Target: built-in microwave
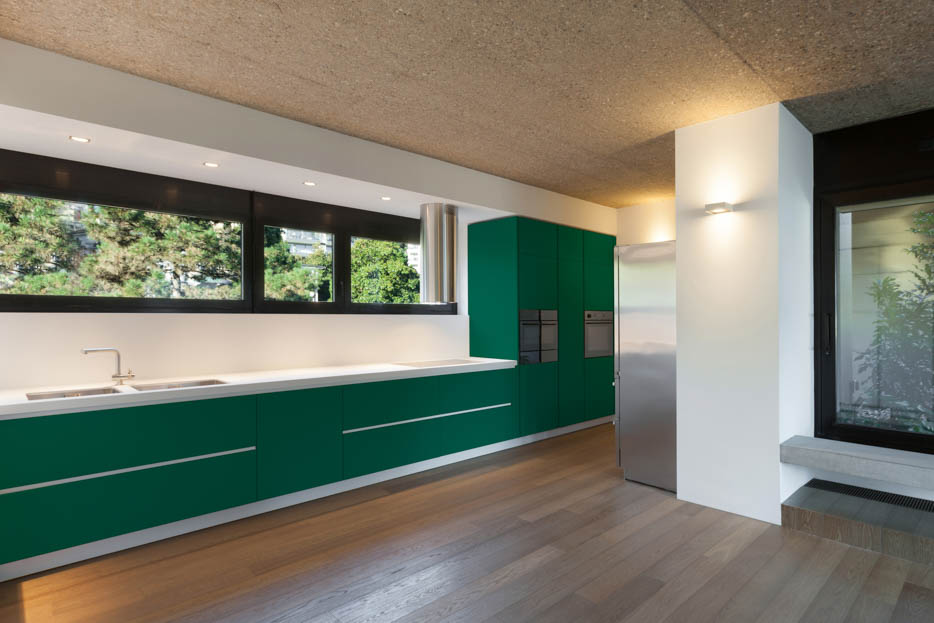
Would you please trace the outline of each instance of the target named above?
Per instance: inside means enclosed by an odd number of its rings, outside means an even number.
[[[584,326],[585,358],[591,358],[613,356],[613,311],[584,311]]]

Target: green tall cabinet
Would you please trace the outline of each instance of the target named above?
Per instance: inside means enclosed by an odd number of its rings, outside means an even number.
[[[470,353],[474,356],[519,359],[518,309],[558,309],[558,227],[554,224],[525,218],[511,217],[471,224],[468,230],[468,270],[470,333]],[[525,435],[552,429],[558,426],[557,385],[558,363],[551,362],[519,366],[516,377],[519,412],[519,435]]]
[[[584,335],[583,315],[584,309],[584,274],[583,249],[584,231],[560,225],[558,229],[558,285],[559,299],[558,303],[559,323],[558,341],[559,345],[558,378],[558,425],[563,426],[574,424],[588,419],[584,391],[585,384]]]
[[[528,435],[612,414],[612,357],[584,360],[584,310],[613,310],[613,259],[614,237],[528,218],[511,217],[469,225],[468,233],[468,275],[471,355],[478,356],[518,359],[518,314],[520,309],[556,309],[558,313],[558,362],[518,365],[519,434]]]
[[[613,311],[614,256],[615,237],[591,232],[583,232],[584,292],[584,309],[592,311]],[[615,396],[613,387],[614,367],[613,356],[590,358],[585,360],[585,382],[584,387],[585,415],[583,419],[589,420],[612,415],[615,410]]]

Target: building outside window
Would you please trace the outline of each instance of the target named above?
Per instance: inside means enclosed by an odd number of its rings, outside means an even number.
[[[315,302],[329,302],[333,300],[334,248],[334,234],[292,228],[264,226],[264,294],[266,300]]]

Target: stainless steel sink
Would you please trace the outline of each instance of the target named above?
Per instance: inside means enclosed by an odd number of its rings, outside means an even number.
[[[130,385],[132,388],[141,391],[163,390],[170,389],[188,388],[226,384],[225,382],[215,379],[203,379],[199,380],[186,381],[163,383],[139,384]]]
[[[28,400],[38,400],[64,398],[87,396],[102,395],[120,393],[115,387],[103,387],[101,388],[93,388],[77,390],[54,391],[27,393],[26,396]]]

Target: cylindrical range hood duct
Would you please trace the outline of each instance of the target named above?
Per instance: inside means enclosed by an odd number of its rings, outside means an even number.
[[[440,203],[421,204],[420,265],[421,269],[420,282],[420,298],[422,303],[451,303],[456,301],[455,279],[456,273],[456,251],[457,207],[453,205]]]

